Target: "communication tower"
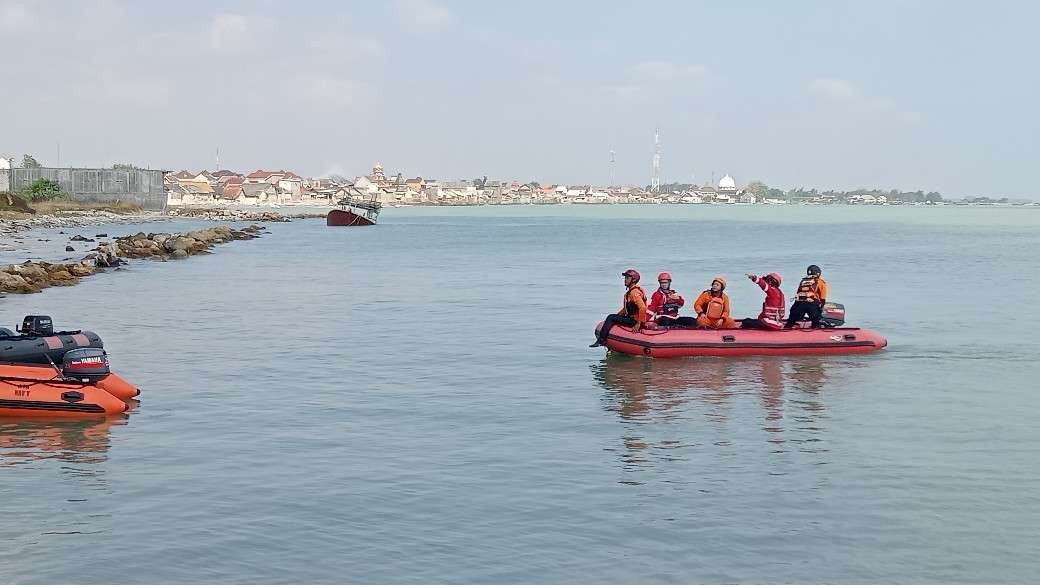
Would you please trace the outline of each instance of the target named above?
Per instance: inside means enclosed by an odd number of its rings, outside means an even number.
[[[610,163],[610,177],[609,186],[613,187],[615,184],[615,175],[616,161],[615,152],[612,148],[609,153],[610,157],[609,161]]]
[[[654,153],[652,163],[651,192],[660,192],[660,171],[661,151],[659,129],[655,127],[654,142]]]

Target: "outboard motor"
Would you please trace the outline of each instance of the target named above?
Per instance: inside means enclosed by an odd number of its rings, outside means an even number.
[[[842,327],[845,323],[845,308],[843,304],[828,302],[824,304],[821,317],[821,323],[827,327]]]
[[[845,309],[843,304],[827,302],[823,306],[821,314],[821,325],[828,328],[835,328],[844,326],[845,322]],[[811,328],[811,321],[807,320],[797,322],[798,327],[802,329],[807,329]]]
[[[95,382],[109,375],[110,371],[107,353],[101,348],[80,348],[66,352],[62,361],[62,375],[67,378],[74,379],[85,382]]]
[[[50,316],[38,315],[28,315],[24,317],[22,325],[18,331],[24,335],[29,336],[49,336],[54,334],[53,323]]]

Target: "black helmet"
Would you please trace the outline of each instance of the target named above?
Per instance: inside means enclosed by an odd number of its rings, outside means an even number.
[[[817,265],[813,264],[807,268],[807,275],[814,275],[818,276],[822,274],[821,268]]]

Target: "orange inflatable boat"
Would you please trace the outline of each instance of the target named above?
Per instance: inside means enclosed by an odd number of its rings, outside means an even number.
[[[855,328],[805,329],[794,329],[774,331],[747,329],[713,330],[689,329],[667,329],[643,330],[637,333],[627,327],[615,326],[610,331],[605,345],[611,350],[623,353],[661,358],[700,356],[800,355],[813,354],[848,354],[874,352],[885,348],[888,342],[883,336],[871,330]],[[597,336],[602,323],[596,327]]]
[[[108,415],[125,412],[129,407],[126,401],[139,394],[139,390],[124,379],[109,371],[107,355],[101,348],[85,348],[69,351],[64,355],[61,366],[25,364],[0,364],[0,416],[42,416],[75,417]]]
[[[89,331],[55,331],[51,317],[44,315],[27,315],[17,333],[0,327],[0,416],[34,417],[39,416],[59,416],[68,417],[105,415],[125,412],[129,407],[127,403],[140,394],[139,389],[120,376],[110,371],[108,359],[100,337]]]

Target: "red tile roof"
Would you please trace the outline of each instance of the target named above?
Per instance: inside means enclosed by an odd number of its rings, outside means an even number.
[[[241,182],[236,184],[226,184],[223,190],[222,195],[223,198],[233,200],[238,198],[242,191],[242,186]]]
[[[292,179],[302,179],[302,177],[291,171],[280,170],[270,171],[259,169],[245,176],[248,178],[257,179],[266,179],[275,176],[279,176]]]

